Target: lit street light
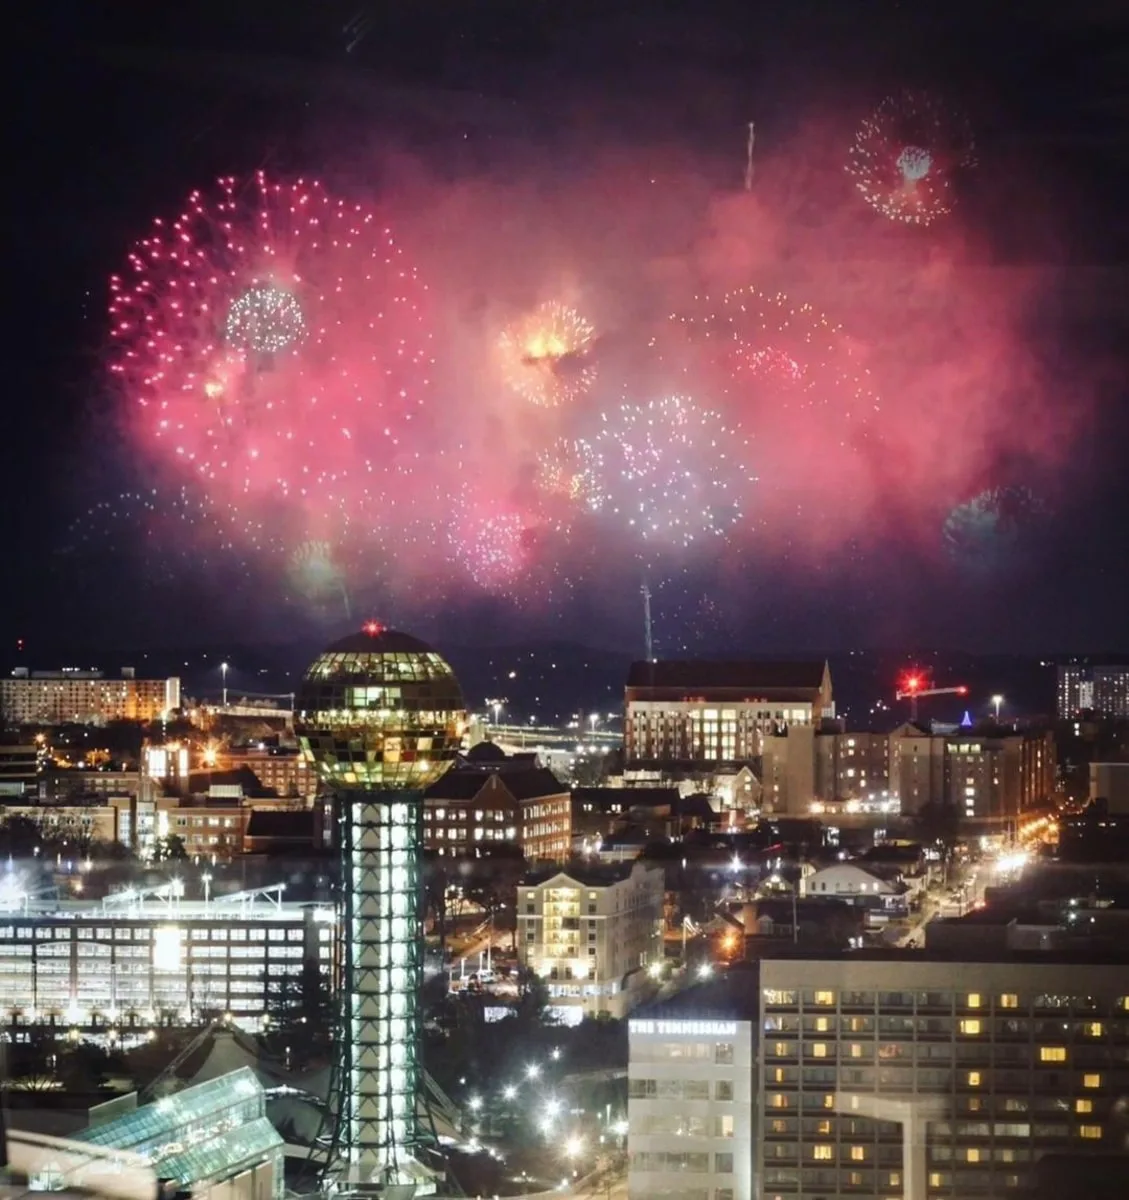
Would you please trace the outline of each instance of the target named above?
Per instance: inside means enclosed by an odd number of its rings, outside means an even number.
[[[995,720],[998,724],[1000,716],[1000,710],[1005,698],[1000,694],[996,694],[991,697],[991,699],[994,709]]]
[[[222,705],[225,710],[228,703],[227,680],[227,675],[229,668],[228,662],[224,661],[220,665],[222,681]]]

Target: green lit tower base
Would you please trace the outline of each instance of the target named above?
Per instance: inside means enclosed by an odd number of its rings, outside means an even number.
[[[461,693],[451,668],[439,655],[414,638],[373,625],[329,648],[308,669],[296,701],[295,723],[303,748],[332,794],[340,854],[341,1017],[330,1101],[336,1120],[323,1183],[328,1191],[377,1194],[406,1199],[435,1193],[441,1172],[425,1162],[418,1113],[420,1084],[418,998],[422,982],[423,940],[420,914],[423,789],[445,771],[457,754],[466,718]]]

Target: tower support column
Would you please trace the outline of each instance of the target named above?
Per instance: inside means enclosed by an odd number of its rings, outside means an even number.
[[[338,1190],[406,1197],[434,1194],[437,1178],[417,1157],[420,1133],[416,1099],[420,1074],[418,1000],[423,974],[423,937],[419,911],[423,801],[422,791],[348,791],[335,793],[341,872],[341,934],[343,941],[343,1000],[336,1091],[338,1105],[335,1161],[329,1164],[330,1181]]]

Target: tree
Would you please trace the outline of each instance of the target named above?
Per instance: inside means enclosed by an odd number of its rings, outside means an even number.
[[[266,1007],[267,1027],[261,1039],[266,1050],[288,1066],[302,1066],[328,1054],[333,1041],[336,1024],[336,1006],[326,978],[316,961],[304,962],[300,977],[286,976],[270,987]]]
[[[171,834],[163,838],[156,839],[153,845],[152,858],[154,862],[182,861],[188,858],[184,841],[179,835]]]

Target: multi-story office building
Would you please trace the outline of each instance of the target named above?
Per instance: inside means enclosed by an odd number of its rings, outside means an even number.
[[[1115,1103],[1129,1092],[1129,971],[1126,963],[1099,965],[1082,961],[1057,961],[1049,954],[1008,961],[952,961],[918,953],[831,960],[765,959],[760,966],[762,1040],[758,1103],[763,1135],[755,1141],[755,1172],[763,1200],[788,1200],[803,1196],[899,1197],[908,1185],[902,1138],[910,1140],[908,1167],[921,1178],[927,1200],[1019,1195],[1030,1182],[1033,1165],[1043,1154],[1108,1150]]]
[[[1058,668],[1058,716],[1063,719],[1071,719],[1083,712],[1091,712],[1098,716],[1117,719],[1129,719],[1129,665],[1096,665],[1068,664]]]
[[[753,1200],[752,1156],[749,1152],[755,1135],[754,1113],[756,1028],[755,1003],[732,1003],[726,995],[727,1016],[709,1018],[706,1000],[693,989],[689,1006],[698,1015],[688,1017],[683,996],[647,1009],[645,1015],[629,1022],[628,1139],[629,1165],[628,1200]]]
[[[813,728],[824,718],[834,716],[830,672],[825,662],[752,662],[664,661],[633,663],[630,669],[625,694],[625,758],[630,763],[704,767],[758,758],[763,753],[763,740],[793,726]]]
[[[85,904],[36,902],[6,889],[0,910],[0,1016],[17,1024],[45,1020],[81,1026],[96,1024],[144,1025],[165,1015],[187,1020],[209,1012],[230,1013],[234,1022],[257,1030],[271,998],[287,980],[298,980],[305,963],[316,963],[328,973],[334,962],[334,925],[331,911],[280,902],[278,889],[192,903],[176,895],[184,890],[172,882],[161,896],[122,893],[104,901]]]
[[[445,857],[472,857],[480,849],[507,843],[519,848],[530,862],[563,862],[571,852],[571,799],[569,790],[549,769],[511,761],[493,746],[497,758],[480,751],[475,759],[448,772],[425,792],[424,827],[425,845]]]
[[[518,953],[522,963],[546,979],[551,1004],[569,1021],[603,1013],[621,1019],[645,994],[648,965],[663,958],[663,918],[664,878],[662,870],[638,863],[598,868],[578,867],[542,877],[538,882],[517,888]]]
[[[114,720],[154,721],[180,708],[180,678],[152,679],[138,678],[133,668],[125,667],[117,678],[106,676],[102,671],[65,668],[55,671],[31,671],[18,667],[9,678],[0,679],[0,715],[8,725],[55,725],[69,723],[102,724]]]

